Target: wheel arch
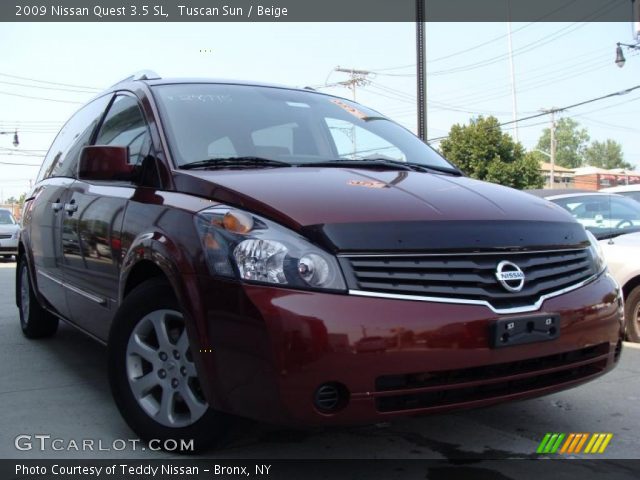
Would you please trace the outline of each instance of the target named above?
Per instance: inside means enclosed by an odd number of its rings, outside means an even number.
[[[629,295],[636,287],[640,286],[640,275],[633,277],[626,282],[622,288],[623,293],[625,300]]]
[[[196,278],[192,266],[185,258],[181,251],[180,247],[163,234],[157,232],[140,235],[132,243],[125,256],[122,263],[119,286],[118,304],[122,305],[128,295],[139,285],[151,279],[164,277],[171,288],[184,313],[186,326],[191,346],[191,351],[199,373],[211,371],[211,367],[201,352],[202,336],[207,329],[202,308],[202,303],[197,295],[198,290],[195,286]],[[206,376],[201,376],[200,381],[206,396],[211,405],[217,405],[210,380]]]

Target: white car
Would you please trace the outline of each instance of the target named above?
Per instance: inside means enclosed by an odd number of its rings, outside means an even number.
[[[5,258],[10,258],[13,256],[17,256],[18,252],[18,237],[20,228],[10,211],[6,209],[0,209],[0,254]]]
[[[528,192],[549,200],[567,210],[599,240],[610,272],[623,289],[625,304],[626,333],[629,340],[640,343],[640,203],[624,196],[612,193],[566,190],[537,190]]]
[[[600,190],[601,192],[612,193],[616,193],[633,199],[640,202],[640,184],[633,185],[627,185],[612,187]]]

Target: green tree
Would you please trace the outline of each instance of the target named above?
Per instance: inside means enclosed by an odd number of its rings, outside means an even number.
[[[603,142],[595,141],[585,150],[584,154],[585,164],[606,169],[620,168],[627,169],[632,169],[632,165],[624,161],[621,144],[611,139],[608,139]]]
[[[502,132],[497,118],[480,116],[474,119],[467,125],[456,124],[451,128],[448,138],[441,143],[440,148],[444,156],[471,177],[496,183],[520,189],[542,187],[544,181],[541,175],[539,162],[529,155],[525,155],[522,145],[513,141],[511,136]]]
[[[577,168],[583,165],[584,161],[584,154],[590,139],[586,129],[580,128],[580,124],[576,121],[570,118],[562,118],[557,122],[555,135],[556,139],[556,164],[568,168]],[[550,128],[545,128],[537,144],[537,149],[550,153]]]

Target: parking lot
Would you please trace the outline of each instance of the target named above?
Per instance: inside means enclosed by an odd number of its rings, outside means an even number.
[[[205,458],[428,458],[436,459],[536,457],[535,450],[546,432],[612,432],[614,436],[602,458],[637,458],[640,441],[637,434],[640,414],[640,348],[627,343],[620,364],[614,372],[596,381],[569,391],[537,399],[453,414],[400,420],[390,423],[363,427],[304,430],[292,430],[241,421],[224,448],[204,454]],[[106,349],[69,326],[62,324],[57,335],[49,340],[29,341],[22,336],[14,300],[15,263],[4,260],[0,262],[0,451],[0,458],[131,458],[168,457],[166,453],[138,450],[78,452],[73,450],[58,451],[37,449],[21,451],[14,446],[15,436],[43,434],[66,440],[93,439],[106,447],[112,446],[114,439],[134,438],[113,404],[106,377]]]

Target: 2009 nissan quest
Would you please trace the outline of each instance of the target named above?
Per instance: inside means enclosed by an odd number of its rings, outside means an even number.
[[[16,288],[22,330],[29,339],[54,335],[60,318],[108,346],[110,385],[119,410],[132,429],[143,439],[192,439],[202,448],[217,440],[233,415],[290,425],[350,424],[485,405],[548,394],[592,380],[614,368],[621,352],[622,300],[618,287],[608,274],[597,241],[561,207],[511,189],[470,179],[408,131],[376,112],[348,100],[307,90],[229,81],[163,79],[148,73],[125,79],[80,109],[64,126],[51,146],[26,205],[20,238]]]

